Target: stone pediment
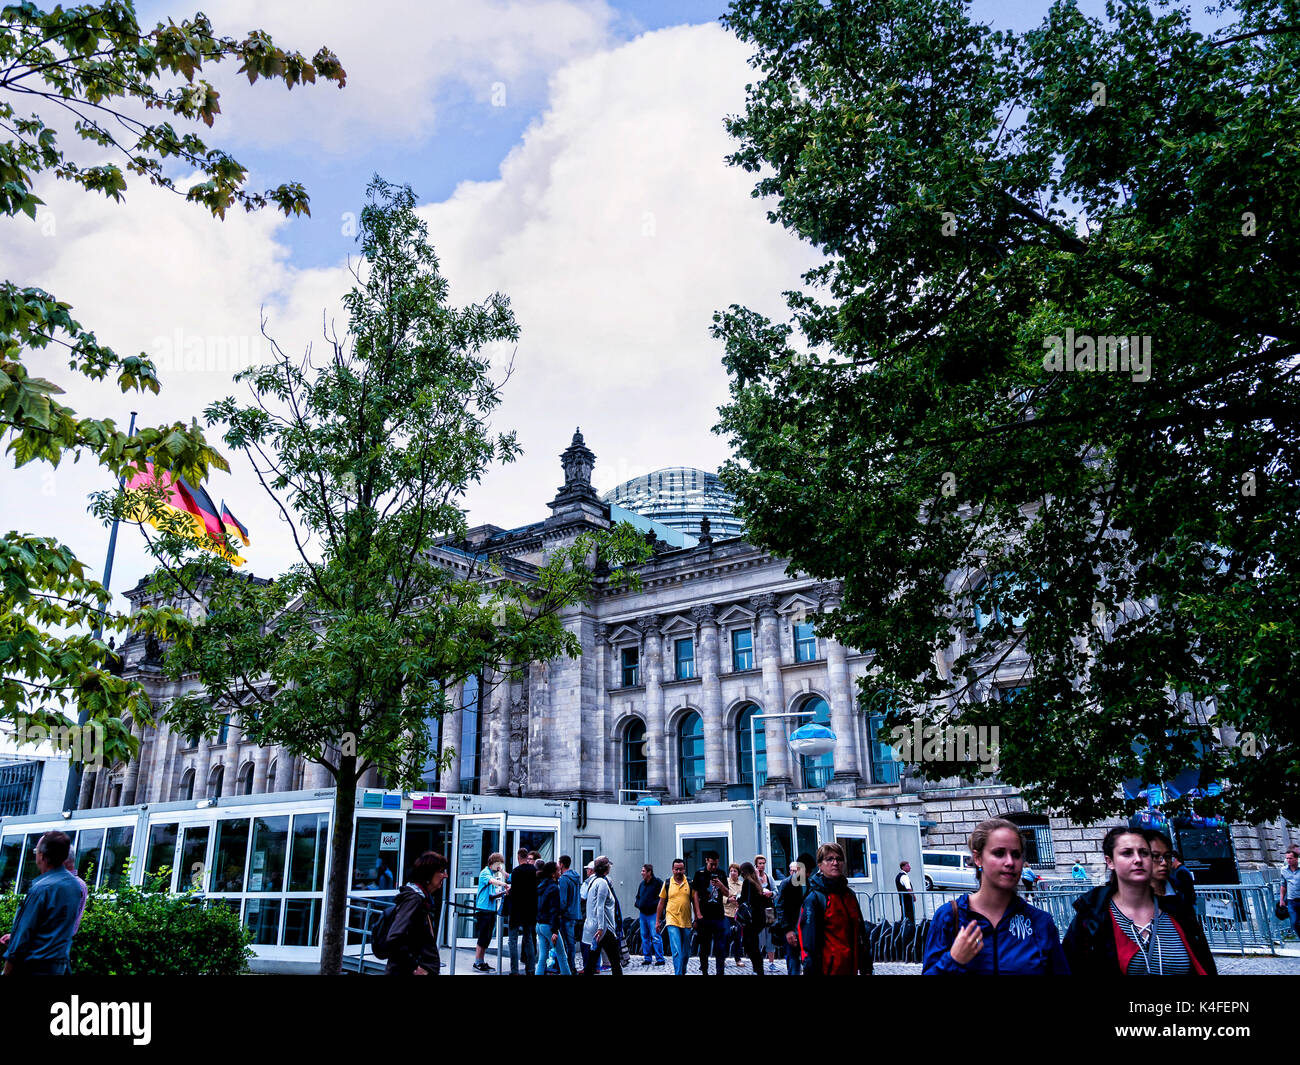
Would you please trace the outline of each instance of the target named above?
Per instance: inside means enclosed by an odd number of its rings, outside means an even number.
[[[661,631],[665,636],[684,635],[693,635],[696,629],[696,625],[693,619],[684,615],[678,614],[673,616],[661,626]]]
[[[733,604],[720,613],[717,620],[720,626],[728,626],[746,622],[752,622],[755,617],[755,612],[740,604]]]

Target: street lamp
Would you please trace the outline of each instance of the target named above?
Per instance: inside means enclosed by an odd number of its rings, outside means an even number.
[[[836,739],[835,733],[827,727],[814,721],[801,726],[789,737],[788,744],[794,754],[816,756],[833,750]],[[804,710],[787,713],[755,713],[750,718],[751,744],[751,772],[756,839],[756,847],[762,849],[757,777],[756,721],[760,719],[796,718],[815,717],[815,711]]]

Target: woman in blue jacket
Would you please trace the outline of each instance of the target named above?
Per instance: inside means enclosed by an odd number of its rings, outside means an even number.
[[[976,864],[979,889],[940,907],[930,925],[925,947],[923,974],[981,974],[1068,975],[1070,971],[1054,921],[1047,912],[1027,903],[1017,895],[1024,867],[1023,843],[1019,828],[1003,818],[984,820],[971,835],[970,848]]]

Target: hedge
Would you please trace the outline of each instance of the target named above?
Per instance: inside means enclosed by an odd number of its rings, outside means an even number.
[[[220,904],[207,909],[194,893],[178,895],[126,885],[112,890],[91,888],[82,922],[71,949],[71,972],[78,975],[235,975],[247,972],[252,933],[241,924],[237,913]],[[0,930],[11,931],[20,896],[12,894],[0,896]]]

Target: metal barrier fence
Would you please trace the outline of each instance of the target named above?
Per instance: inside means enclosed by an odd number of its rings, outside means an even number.
[[[1267,884],[1197,886],[1196,893],[1197,912],[1211,949],[1220,953],[1243,953],[1260,949],[1276,954],[1277,947],[1292,937],[1287,922],[1276,917],[1277,893]],[[910,914],[905,892],[857,893],[864,918],[876,927],[872,932],[873,961],[881,962],[923,962],[925,939],[937,909],[966,892],[951,890],[916,891],[911,897]],[[1090,889],[1076,884],[1053,883],[1021,895],[1027,902],[1050,913],[1063,938],[1075,916],[1074,901]]]

